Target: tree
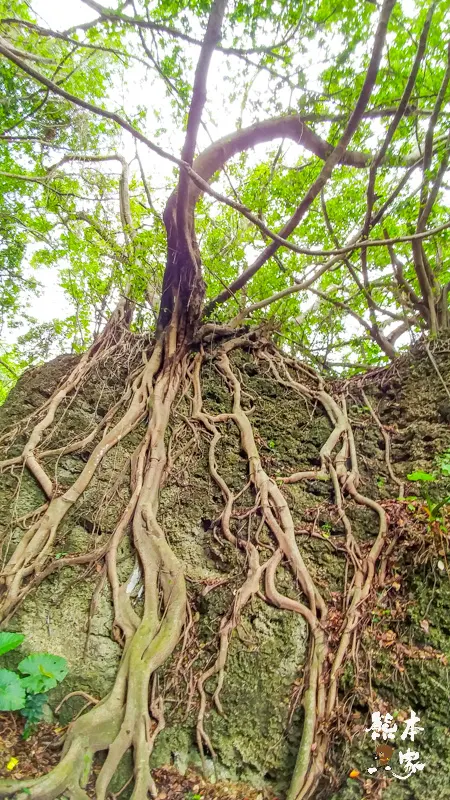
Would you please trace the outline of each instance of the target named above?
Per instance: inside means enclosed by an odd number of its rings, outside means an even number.
[[[54,394],[26,421],[28,433],[20,454],[4,459],[2,468],[23,464],[46,496],[36,518],[8,559],[3,572],[2,620],[8,619],[30,591],[61,566],[104,561],[114,597],[115,627],[123,645],[122,661],[111,694],[70,726],[59,767],[35,782],[1,781],[0,796],[14,796],[21,787],[33,798],[83,797],[94,754],[108,752],[96,782],[96,797],[102,799],[124,754],[132,748],[134,761],[134,798],[145,798],[155,790],[148,762],[154,742],[148,696],[152,678],[177,647],[186,621],[187,596],[184,571],[158,520],[159,491],[171,465],[167,442],[176,401],[190,395],[190,427],[208,437],[210,476],[222,494],[221,534],[248,560],[248,573],[230,611],[222,620],[218,659],[199,679],[198,748],[215,753],[205,726],[206,679],[219,676],[214,699],[219,710],[229,640],[243,610],[264,580],[266,601],[306,619],[311,641],[303,699],[304,723],[288,800],[312,797],[325,766],[330,724],[337,712],[338,682],[374,584],[375,570],[387,543],[388,521],[383,505],[361,493],[357,454],[344,400],[335,397],[319,372],[346,361],[375,365],[396,357],[396,344],[405,333],[434,336],[448,328],[449,265],[444,255],[450,226],[444,198],[449,145],[446,105],[450,60],[441,26],[445,4],[433,3],[412,18],[394,0],[353,6],[287,2],[276,9],[265,3],[122,3],[114,9],[83,0],[96,18],[64,33],[41,27],[21,2],[2,2],[0,50],[4,77],[12,86],[2,140],[5,222],[15,297],[26,243],[35,239],[45,243],[34,259],[60,268],[63,282],[76,304],[76,315],[64,324],[81,352],[90,334],[93,339]],[[332,426],[316,469],[287,476],[286,481],[328,480],[346,532],[345,550],[353,577],[343,605],[343,621],[338,641],[333,640],[327,623],[329,608],[303,559],[281,485],[264,469],[233,354],[242,348],[280,384],[322,407]],[[86,491],[109,451],[144,423],[144,432],[131,461],[129,498],[112,536],[98,551],[56,560],[53,549],[60,524]],[[41,445],[70,398],[102,363],[126,364],[130,349],[145,362],[134,359],[123,393],[96,428],[77,441],[44,451]],[[239,432],[256,509],[275,546],[263,563],[257,540],[239,535],[232,517],[237,498],[224,479],[215,458],[222,424],[231,422]],[[106,79],[127,76],[135,63],[165,87],[169,120],[182,144],[178,155],[165,128],[149,136],[146,108],[119,109]],[[202,148],[198,146],[208,113],[215,114],[207,93],[212,61],[229,83],[229,102],[241,95],[240,113],[254,120]],[[141,617],[136,614],[117,569],[118,544],[129,534],[138,557],[146,593]],[[74,483],[62,492],[45,467],[46,459],[92,445],[86,464]],[[233,409],[213,415],[202,404],[202,365],[212,362],[229,390]],[[344,497],[374,511],[379,531],[370,550],[360,548],[346,514]],[[142,156],[143,148],[175,169],[162,215]],[[284,560],[298,587],[296,600],[277,590],[277,570]],[[305,67],[314,46],[325,59],[314,89],[308,88],[312,70]],[[121,130],[136,148],[137,172],[117,150]],[[262,160],[256,160],[252,148],[266,144]],[[346,332],[351,318],[364,334]],[[19,432],[16,427],[3,436],[6,443]]]

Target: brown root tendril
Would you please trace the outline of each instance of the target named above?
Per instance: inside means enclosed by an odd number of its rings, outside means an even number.
[[[344,397],[334,397],[314,370],[295,362],[258,337],[245,335],[210,345],[207,351],[173,360],[173,331],[168,330],[134,380],[129,393],[129,404],[119,417],[120,401],[106,417],[109,425],[98,426],[89,436],[95,444],[79,476],[63,494],[52,496],[33,521],[8,559],[0,576],[3,591],[0,608],[2,620],[7,621],[20,602],[50,574],[61,567],[98,564],[99,573],[91,604],[86,640],[88,648],[90,626],[105,579],[110,583],[114,607],[114,636],[124,649],[114,684],[108,695],[72,722],[68,729],[59,765],[46,775],[31,781],[0,780],[0,797],[27,797],[48,800],[64,795],[78,800],[88,797],[86,788],[95,754],[102,751],[107,755],[96,778],[96,798],[106,800],[112,779],[124,754],[131,749],[134,759],[133,800],[155,795],[156,789],[148,764],[156,736],[165,724],[162,696],[157,696],[155,674],[183,640],[178,670],[189,632],[195,623],[188,609],[184,569],[169,544],[158,520],[159,490],[177,461],[207,437],[209,472],[224,501],[219,523],[222,538],[243,554],[247,572],[219,626],[217,656],[195,680],[199,701],[197,720],[197,744],[203,760],[205,746],[215,759],[214,744],[207,731],[208,687],[213,680],[213,704],[223,714],[221,696],[231,635],[238,625],[243,611],[255,596],[287,612],[301,615],[310,629],[310,647],[300,696],[305,718],[288,800],[311,798],[323,773],[331,732],[339,714],[338,679],[346,663],[354,657],[355,634],[363,623],[388,533],[387,515],[382,505],[359,492],[360,479],[355,444]],[[239,348],[249,351],[257,364],[267,367],[274,380],[308,402],[321,406],[330,423],[330,432],[320,451],[320,470],[306,470],[275,480],[264,470],[250,418],[242,403],[248,400],[229,356]],[[328,607],[304,561],[297,541],[292,514],[282,489],[283,484],[314,480],[329,481],[338,517],[344,528],[345,542],[338,550],[346,555],[348,576],[339,633],[331,632]],[[57,529],[69,510],[80,501],[107,452],[146,419],[145,432],[130,461],[130,497],[112,535],[101,547],[89,553],[55,559],[52,555]],[[238,513],[235,507],[236,497],[221,474],[216,455],[222,426],[229,423],[236,427],[247,463],[249,481],[241,491],[253,491],[253,506]],[[21,457],[24,466],[42,487],[42,476],[33,458],[44,431],[50,428],[63,398],[80,389],[89,371],[86,358],[81,368],[72,372],[47,403],[39,422],[35,423]],[[133,607],[127,583],[118,578],[117,551],[124,536],[131,537],[143,586],[142,612]],[[229,390],[232,410],[212,415],[203,405],[201,369],[215,367]],[[344,507],[346,497],[378,516],[379,531],[370,549],[360,547]],[[277,571],[287,565],[298,587],[298,599],[289,598],[277,590]],[[255,536],[234,533],[233,521],[247,524],[260,517]],[[180,397],[190,398],[191,416],[179,414]],[[259,537],[263,530],[273,544],[261,544]],[[381,428],[381,422],[371,408],[372,419]],[[55,449],[40,453],[43,462]],[[57,452],[72,452],[76,448],[62,447]],[[97,355],[107,347],[97,344]]]

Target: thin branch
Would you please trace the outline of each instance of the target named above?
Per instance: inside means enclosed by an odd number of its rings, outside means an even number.
[[[16,371],[5,361],[2,359],[0,359],[0,366],[7,370],[11,375],[13,378],[17,380],[19,376],[18,375]]]
[[[385,41],[390,15],[395,4],[395,0],[384,0],[375,37],[371,58],[362,89],[348,123],[337,145],[326,161],[318,177],[311,186],[289,221],[280,230],[279,235],[284,239],[292,233],[298,225],[319,193],[330,177],[334,168],[340,161],[357,129],[371,95],[377,76]],[[250,279],[272,256],[280,245],[274,240],[243,273],[231,284],[230,289],[235,292],[243,287]],[[211,311],[217,304],[225,301],[230,296],[226,292],[222,292],[208,304],[207,311]]]
[[[31,53],[22,50],[14,46],[13,43],[2,37],[0,37],[0,44],[5,47],[9,50],[15,55],[25,60],[33,61],[38,63],[49,64],[55,64],[54,59],[44,57]]]
[[[83,3],[93,10],[100,14],[99,18],[88,24],[92,25],[104,20],[131,25],[156,32],[165,33],[169,35],[183,40],[191,44],[203,47],[203,42],[179,30],[159,22],[154,22],[142,17],[134,17],[115,11],[106,8],[93,0],[82,0]],[[278,56],[274,51],[279,48],[285,46],[291,37],[290,37],[272,45],[249,48],[242,48],[226,47],[218,45],[217,49],[227,55],[244,56],[255,54],[265,54],[273,56]],[[78,28],[85,26],[76,26]]]
[[[433,207],[442,184],[443,179],[448,168],[450,152],[450,132],[447,139],[447,145],[442,158],[436,177],[424,206],[420,215],[417,226],[417,231],[422,231],[425,227]]]
[[[113,252],[114,257],[122,264],[129,264],[129,258],[112,236],[108,228],[86,212],[81,211],[70,216],[70,220],[76,220],[83,221],[90,225],[96,232],[110,247]]]
[[[444,154],[442,164],[444,171],[439,170],[431,194],[428,193],[429,172],[433,154],[434,132],[450,79],[450,42],[447,49],[447,64],[443,79],[441,83],[425,137],[423,164],[423,175],[420,193],[420,200],[416,232],[420,232],[425,225],[448,163],[448,155]],[[424,302],[428,309],[430,333],[436,334],[439,326],[435,298],[435,293],[438,283],[435,275],[431,269],[425,255],[421,242],[413,241],[412,248],[414,265]]]
[[[118,50],[115,48],[89,42],[85,41],[80,41],[71,37],[65,33],[42,27],[27,20],[23,20],[14,18],[2,18],[0,23],[4,24],[22,26],[34,32],[40,36],[57,39],[69,44],[78,49],[88,49],[101,52],[106,52],[116,56],[120,59],[129,59],[137,61],[147,67],[149,66],[144,60],[133,54]],[[53,59],[48,62],[54,63]]]
[[[135,151],[140,171],[142,181],[149,208],[153,215],[157,218],[159,222],[163,222],[162,217],[159,213],[155,208],[152,199],[142,162],[136,142],[136,147]]]
[[[375,200],[375,184],[377,171],[385,156],[388,148],[391,142],[408,105],[425,52],[428,35],[436,5],[436,0],[429,7],[421,33],[417,50],[407,82],[398,106],[389,127],[386,135],[380,149],[375,158],[370,168],[367,192],[367,201],[365,227],[365,235],[367,235],[369,227]]]
[[[208,148],[196,159],[195,166],[197,170],[201,168],[202,173],[196,176],[198,185],[202,191],[209,192],[209,187],[204,178],[209,179],[223,164],[231,156],[258,143],[281,137],[293,138],[323,159],[329,155],[331,146],[311,131],[305,129],[300,117],[289,116],[264,121],[248,128],[233,133]],[[59,85],[34,69],[9,49],[0,44],[0,53],[18,66],[24,72],[51,91],[73,104],[81,107],[97,115],[113,121],[160,156],[174,164],[189,171],[190,176],[194,179],[195,175],[191,167],[178,158],[157,145],[117,113],[104,109],[68,92]],[[337,162],[357,166],[366,166],[371,155],[343,152]],[[225,149],[226,157],[220,156],[221,148]],[[199,195],[194,193],[193,203]]]
[[[359,249],[366,246],[385,246],[388,242],[384,239],[380,239],[355,241],[339,248],[333,250],[319,249],[311,249],[297,245],[269,229],[262,220],[244,205],[221,194],[208,185],[193,171],[186,169],[188,173],[194,182],[211,196],[221,202],[236,210],[250,221],[278,245],[286,248],[298,254],[318,257],[325,256],[339,256]],[[397,237],[389,240],[392,244],[422,239],[446,229],[450,226],[450,221],[436,228],[428,231],[424,237],[423,233],[417,233],[406,236]],[[236,292],[241,286],[237,287],[233,284],[231,288]]]
[[[240,321],[254,311],[262,308],[280,299],[293,293],[307,289],[323,274],[331,268],[337,261],[341,260],[340,254],[319,267],[315,273],[309,278],[284,289],[268,298],[247,307],[239,316]],[[401,241],[408,241],[426,238],[423,234],[414,234],[408,237],[398,237],[395,241],[394,239],[386,240],[367,240],[363,242],[356,242],[352,245],[347,245],[346,253],[351,249],[356,249],[365,246],[373,245],[380,246],[391,244]],[[443,225],[428,231],[426,236],[432,236],[441,231],[450,228],[450,221]]]
[[[149,147],[153,152],[179,166],[184,166],[181,161],[155,144],[118,114],[104,109],[68,92],[60,86],[45,76],[34,69],[23,60],[14,54],[11,50],[0,43],[0,53],[19,67],[24,72],[56,94],[62,97],[75,105],[79,106],[95,114],[111,120],[130,133]]]
[[[307,122],[329,122],[333,123],[340,122],[346,122],[348,115],[343,113],[337,114],[316,113],[302,114],[302,117]],[[381,107],[368,110],[362,115],[364,119],[375,119],[397,115],[398,106],[393,107]],[[417,116],[428,117],[432,114],[431,110],[418,108],[416,105],[412,104],[405,107],[403,117]]]

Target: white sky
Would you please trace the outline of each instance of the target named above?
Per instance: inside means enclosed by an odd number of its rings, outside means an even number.
[[[79,0],[32,0],[31,6],[35,14],[41,17],[43,22],[54,30],[62,31],[78,24],[94,19],[98,15]]]

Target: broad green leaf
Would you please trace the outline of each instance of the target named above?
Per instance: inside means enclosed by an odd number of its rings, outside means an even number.
[[[415,481],[432,482],[436,480],[435,476],[429,473],[422,471],[416,471],[407,475],[407,479],[410,481]]]
[[[5,711],[18,710],[24,707],[26,698],[25,694],[25,690],[18,675],[13,671],[5,669],[0,669],[0,710]]]
[[[20,633],[10,632],[0,632],[0,655],[2,655],[20,646],[20,644],[25,640],[25,635]]]
[[[26,676],[21,682],[23,687],[29,692],[35,694],[44,692],[55,687],[58,683],[62,681],[67,674],[68,668],[66,659],[58,656],[47,653],[34,653],[21,661],[18,666],[18,670]]]

